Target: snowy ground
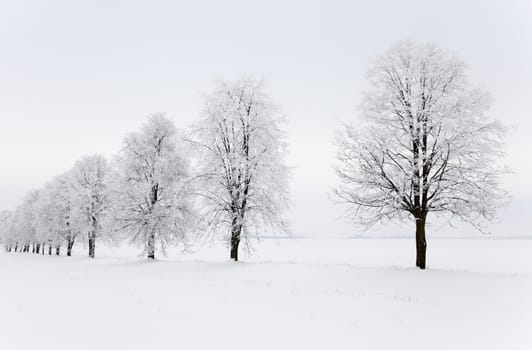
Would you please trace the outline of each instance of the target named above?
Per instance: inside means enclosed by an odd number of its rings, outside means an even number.
[[[89,261],[79,249],[72,258],[0,253],[0,349],[127,349],[410,349],[532,349],[532,239],[433,239],[429,241],[428,260],[430,270],[422,271],[413,268],[414,241],[405,239],[299,239],[261,242],[255,255],[239,263],[228,262],[224,249],[213,247],[194,254],[174,255],[153,263],[137,257],[135,250],[99,248],[95,261]]]

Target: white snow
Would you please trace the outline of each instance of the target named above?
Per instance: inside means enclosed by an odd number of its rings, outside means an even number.
[[[132,248],[109,249],[98,245],[95,260],[86,259],[84,247],[77,247],[72,258],[0,252],[0,349],[93,349],[154,349],[483,349],[532,349],[532,239],[428,239],[428,271],[414,269],[414,239],[330,239],[264,240],[252,256],[242,256],[243,262],[229,262],[227,248],[215,246],[190,254],[172,252],[163,260],[148,262]]]

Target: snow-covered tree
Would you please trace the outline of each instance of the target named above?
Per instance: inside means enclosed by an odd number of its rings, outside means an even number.
[[[485,223],[494,217],[496,210],[504,201],[506,193],[500,189],[499,178],[503,171],[498,164],[505,128],[486,115],[491,102],[488,94],[470,87],[463,63],[456,57],[433,45],[418,45],[405,40],[376,60],[369,72],[370,89],[363,95],[360,122],[355,125],[346,125],[337,141],[338,151],[337,173],[342,183],[335,191],[340,201],[348,204],[355,222],[368,226],[389,220],[413,218],[416,224],[416,265],[423,270],[426,264],[425,223],[429,212],[460,219],[481,229]]]
[[[24,198],[22,203],[16,207],[10,215],[6,216],[5,237],[9,244],[10,245],[14,244],[14,250],[22,252],[29,253],[32,248],[35,252],[36,232],[34,218],[34,204],[38,198],[40,192],[36,191],[30,191]]]
[[[23,246],[23,251],[29,253],[31,244],[33,247],[33,252],[35,252],[36,246],[35,208],[34,206],[39,197],[39,191],[31,190],[25,197],[22,204],[17,208],[15,230],[18,240]],[[40,246],[37,242],[37,245],[40,250]]]
[[[70,183],[69,174],[65,173],[58,176],[44,186],[40,193],[39,197],[34,206],[35,210],[35,223],[37,239],[48,244],[49,255],[54,247],[56,251],[59,256],[61,246],[65,241],[67,250],[67,255],[70,256],[73,245],[79,232],[72,223],[72,198],[70,190]]]
[[[12,212],[8,210],[0,211],[0,242],[3,243],[7,252],[11,252],[12,250],[13,241],[10,230],[10,223]]]
[[[102,155],[92,155],[83,158],[76,162],[69,174],[69,180],[72,205],[72,220],[77,232],[81,233],[87,239],[88,245],[88,256],[94,259],[95,253],[96,239],[105,232],[103,225],[105,216],[110,204],[109,190],[107,182],[110,171],[107,161]]]
[[[197,185],[199,196],[202,200],[202,216],[212,232],[224,232],[230,248],[230,258],[237,261],[240,242],[252,235],[261,236],[266,230],[274,234],[287,232],[287,226],[281,215],[288,204],[288,180],[290,172],[285,162],[286,148],[279,110],[265,93],[262,82],[247,77],[233,82],[220,82],[212,93],[206,99],[202,117],[194,128],[191,140],[196,149],[198,180]]]
[[[154,259],[157,245],[164,252],[166,245],[184,242],[193,220],[193,212],[187,189],[188,163],[182,151],[182,143],[174,123],[162,114],[155,114],[150,116],[140,132],[132,133],[125,138],[123,147],[116,159],[116,172],[112,186],[113,200],[111,215],[116,230],[121,231],[131,242],[142,245],[144,251],[149,259]]]
[[[21,208],[19,204],[10,214],[7,222],[6,229],[6,240],[9,241],[12,248],[14,252],[23,252],[23,245],[19,228],[19,223],[21,216]]]
[[[14,252],[26,252],[26,236],[24,230],[23,220],[22,205],[19,205],[14,209],[9,221],[9,225],[8,227],[9,233],[14,244]]]
[[[51,256],[52,251],[52,247],[58,240],[57,235],[53,232],[54,212],[53,208],[51,204],[53,200],[53,196],[52,192],[53,188],[52,182],[47,182],[40,192],[40,197],[34,205],[35,215],[36,239],[41,242],[43,253],[47,244],[48,246],[48,251]]]

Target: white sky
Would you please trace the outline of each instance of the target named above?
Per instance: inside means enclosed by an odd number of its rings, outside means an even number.
[[[286,114],[291,145],[290,163],[296,167],[292,187],[293,208],[290,217],[295,234],[326,235],[357,234],[360,230],[338,219],[344,210],[328,201],[328,192],[337,183],[331,167],[334,153],[331,141],[340,121],[354,120],[361,90],[365,87],[364,74],[371,59],[398,40],[409,38],[422,42],[431,41],[458,53],[469,66],[472,82],[491,92],[495,99],[491,113],[505,123],[516,126],[508,138],[508,164],[517,174],[510,176],[506,187],[515,196],[512,204],[501,213],[501,222],[492,228],[496,234],[529,234],[531,225],[532,189],[530,155],[532,147],[532,2],[528,0],[424,1],[420,0],[336,1],[146,1],[0,0],[0,209],[14,208],[29,189],[39,187],[56,174],[65,171],[81,156],[93,153],[111,155],[119,149],[124,134],[139,128],[148,113],[166,111],[179,127],[185,127],[196,118],[201,107],[201,93],[209,91],[214,77],[234,78],[246,72],[265,79],[271,94]],[[387,226],[379,231],[411,234],[412,228]],[[432,230],[444,234],[453,230],[445,227]],[[474,232],[469,228],[457,231]]]

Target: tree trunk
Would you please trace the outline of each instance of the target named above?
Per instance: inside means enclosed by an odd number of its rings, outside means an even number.
[[[15,243],[15,249],[14,247],[15,254],[17,252],[18,248],[18,243],[19,242]]]
[[[32,253],[35,254],[36,250],[35,242],[33,242],[32,245]]]
[[[89,256],[90,258],[94,258],[95,256],[95,236],[91,233],[89,233]]]
[[[52,244],[49,244],[48,249],[48,255],[52,255]]]
[[[40,254],[40,249],[41,245],[40,243],[36,243],[36,248],[35,246],[36,254]]]
[[[45,244],[43,241],[42,246],[42,255],[46,254],[45,253]]]
[[[147,255],[148,259],[150,259],[154,260],[155,258],[155,233],[152,228],[152,233],[151,231],[148,238],[147,247]],[[150,197],[151,197],[151,207],[150,212],[152,211],[158,200],[159,188],[159,184],[157,183],[152,184],[152,185]]]
[[[72,250],[74,243],[74,239],[73,239],[69,237],[67,240],[67,256],[71,256]]]
[[[59,244],[56,248],[56,255],[59,256],[60,254],[60,248]]]
[[[233,226],[231,236],[231,247],[230,258],[234,260],[234,261],[238,261],[238,251],[240,240],[241,227],[237,224]]]
[[[425,234],[425,230],[426,214],[420,214],[416,219],[416,266],[421,269],[425,269],[426,265],[426,248],[427,246]]]
[[[155,258],[155,236],[154,232],[151,232],[148,238],[147,253],[147,258],[150,259],[154,260]]]

